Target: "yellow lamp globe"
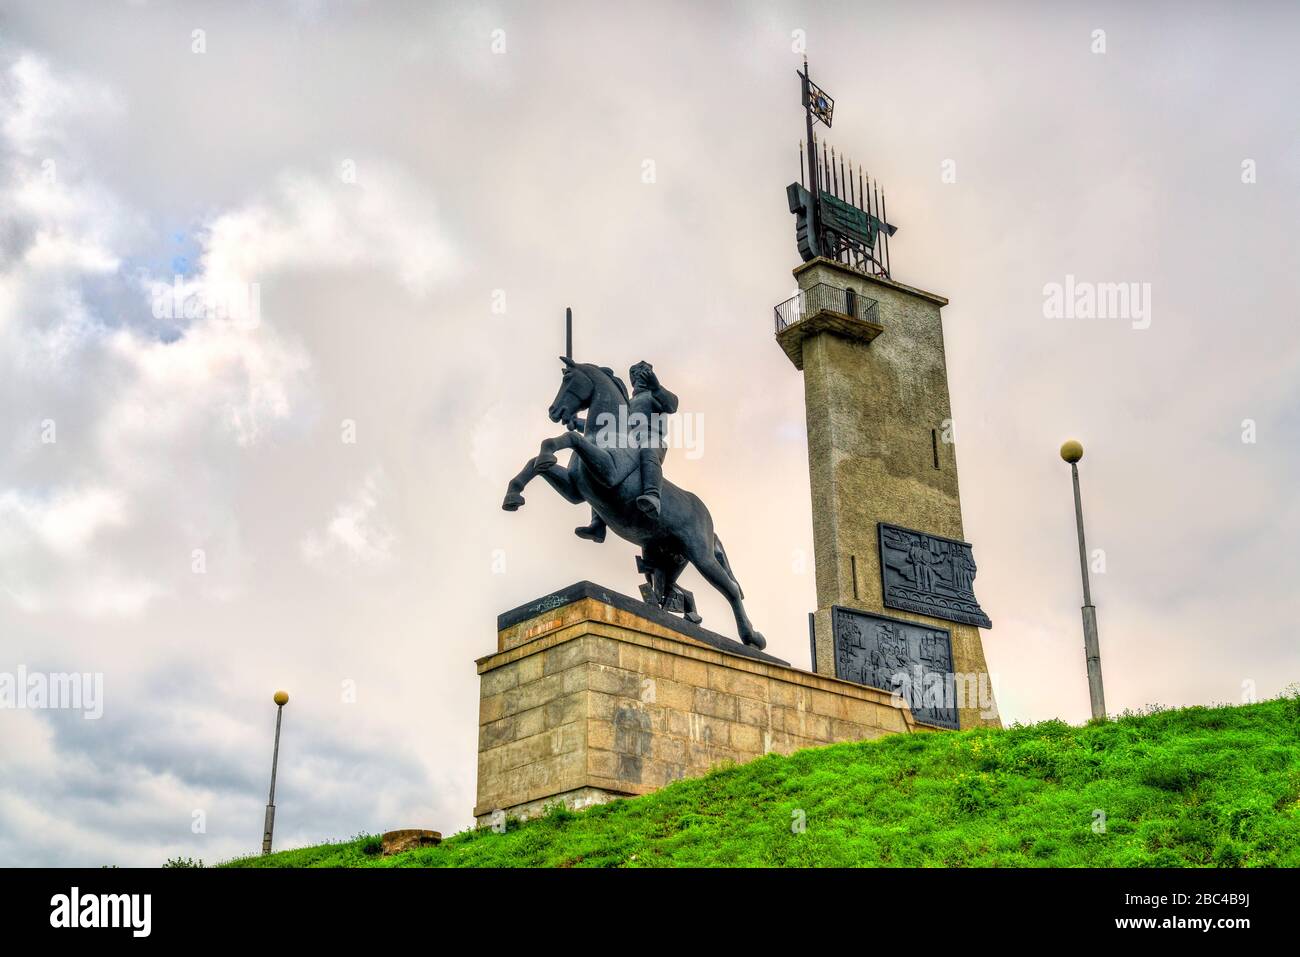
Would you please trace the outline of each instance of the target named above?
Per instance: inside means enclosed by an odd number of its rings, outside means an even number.
[[[1083,456],[1083,447],[1079,441],[1071,439],[1062,444],[1060,450],[1060,454],[1063,460],[1069,463],[1077,463]]]
[[[286,691],[280,690],[275,692],[273,699],[277,706],[283,706],[288,702],[289,697]]]

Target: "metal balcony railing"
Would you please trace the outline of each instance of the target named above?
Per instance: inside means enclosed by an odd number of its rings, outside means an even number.
[[[824,312],[830,312],[869,322],[878,323],[878,302],[856,294],[854,290],[835,287],[825,283],[817,283],[802,291],[797,295],[775,307],[775,330],[777,334],[802,321]]]

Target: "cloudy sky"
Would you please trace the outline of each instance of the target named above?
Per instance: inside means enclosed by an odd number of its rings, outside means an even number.
[[[277,687],[288,688],[275,839],[284,847],[409,825],[456,831],[472,822],[478,688],[472,660],[494,649],[496,613],[583,578],[634,592],[633,547],[575,539],[583,513],[538,484],[520,513],[499,511],[505,482],[549,433],[566,304],[575,307],[577,358],[623,369],[644,357],[706,424],[702,456],[671,455],[667,474],[708,501],[771,652],[806,665],[811,529],[801,380],[771,338],[771,305],[790,296],[797,257],[783,188],[797,173],[799,43],[837,104],[832,138],[887,186],[895,278],[950,297],[944,320],[967,534],[979,560],[978,596],[996,624],[984,639],[1006,721],[1088,717],[1069,473],[1055,452],[1064,437],[1080,437],[1090,545],[1102,551],[1094,583],[1110,709],[1238,701],[1300,682],[1296,622],[1300,255],[1298,11],[1284,3],[1096,5],[1088,11],[1037,4],[798,4],[42,3],[5,5],[0,36],[0,670],[103,674],[103,718],[56,710],[0,710],[0,864],[154,865],[177,854],[213,861],[258,849]],[[1068,280],[1149,288],[1150,318],[1048,318],[1043,287]],[[186,288],[257,289],[257,317],[168,314],[156,288],[177,278]],[[690,572],[707,624],[731,634],[726,607]]]

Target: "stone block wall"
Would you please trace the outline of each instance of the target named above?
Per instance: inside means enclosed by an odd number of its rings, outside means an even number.
[[[887,692],[796,669],[775,661],[729,653],[694,640],[665,624],[589,597],[501,629],[497,653],[477,661],[481,684],[477,819],[488,823],[497,811],[526,818],[559,800],[575,808],[621,796],[643,794],[726,763],[742,763],[771,752],[786,754],[802,748],[922,729],[902,702],[895,704]]]

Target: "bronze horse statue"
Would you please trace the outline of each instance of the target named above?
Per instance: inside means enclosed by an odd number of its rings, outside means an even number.
[[[636,440],[629,437],[628,394],[625,384],[608,369],[563,357],[562,384],[548,411],[551,421],[567,425],[566,434],[544,440],[538,453],[509,483],[502,509],[513,512],[525,503],[521,490],[538,474],[572,504],[587,503],[606,525],[624,539],[642,548],[641,568],[660,607],[666,607],[679,591],[675,582],[689,563],[728,600],[734,613],[742,642],[761,650],[767,643],[750,621],[743,606],[743,592],[734,575],[708,509],[696,495],[663,480],[658,515],[649,514],[636,504],[642,490]],[[555,452],[565,449],[573,450],[567,466],[559,465]],[[690,621],[701,620],[689,601],[685,610]],[[578,416],[586,411],[585,422]]]

